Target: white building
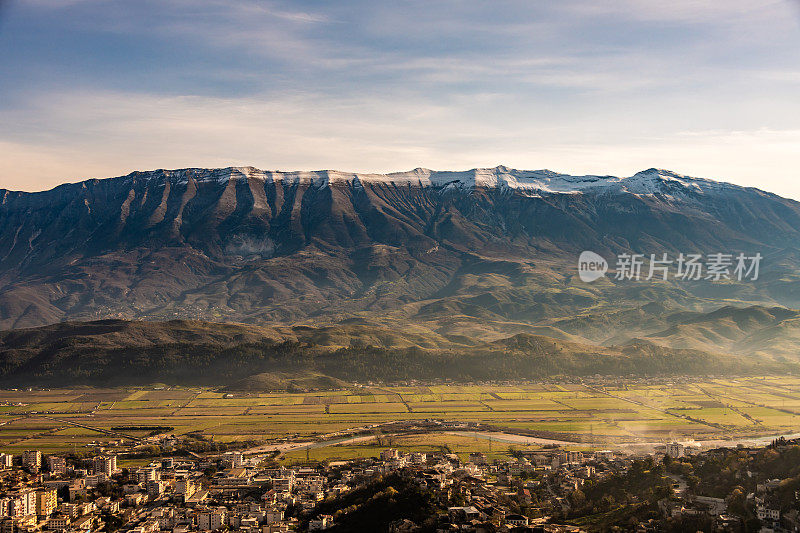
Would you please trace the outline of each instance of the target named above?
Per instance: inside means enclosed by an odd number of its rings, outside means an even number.
[[[308,531],[319,531],[328,529],[333,526],[333,517],[329,515],[321,515],[313,519],[309,523]]]
[[[505,517],[505,522],[509,525],[513,527],[521,526],[524,527],[528,527],[529,519],[525,516],[517,514],[510,514]]]
[[[67,471],[67,466],[66,461],[64,457],[56,456],[48,456],[47,459],[48,470],[54,474],[65,474]]]
[[[164,483],[160,480],[153,480],[147,482],[147,493],[150,498],[156,498],[160,496],[164,491]]]
[[[235,451],[233,452],[232,461],[232,467],[235,468],[241,468],[243,467],[245,463],[243,455],[240,451]]]
[[[49,519],[47,523],[47,528],[54,531],[62,531],[68,528],[70,524],[70,518],[67,516],[57,516]]]
[[[381,452],[381,459],[385,461],[394,460],[398,459],[400,457],[400,453],[397,449],[391,448]]]
[[[595,459],[599,461],[610,461],[614,459],[614,452],[610,450],[600,450],[594,452]]]
[[[683,445],[677,442],[673,442],[666,445],[666,454],[673,458],[679,458],[684,456],[685,449]]]
[[[23,467],[33,471],[39,471],[41,467],[41,452],[37,450],[27,450],[23,452],[22,457],[22,461]]]
[[[283,509],[276,508],[272,508],[267,510],[265,518],[267,524],[272,524],[282,522],[284,519],[285,513]]]
[[[768,508],[762,504],[757,507],[757,516],[759,520],[776,521],[780,521],[780,510],[778,509]]]
[[[9,508],[9,515],[14,516],[20,516],[35,515],[37,499],[35,490],[31,488],[24,488],[16,492],[8,493],[11,500]]]
[[[225,526],[226,516],[227,512],[223,509],[219,509],[217,510],[211,510],[204,512],[198,513],[198,528],[202,531],[211,531],[221,529],[224,524]]]
[[[117,457],[114,455],[110,456],[97,456],[94,460],[94,469],[96,474],[103,474],[107,476],[110,476],[117,472]]]
[[[160,478],[158,471],[154,468],[141,468],[136,473],[138,483],[144,483],[150,481],[156,480]]]
[[[182,477],[175,480],[175,492],[189,498],[196,492],[197,488],[194,482],[186,477]]]

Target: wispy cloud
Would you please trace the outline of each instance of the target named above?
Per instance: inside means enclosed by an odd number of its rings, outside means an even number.
[[[800,198],[800,184],[788,178],[797,159],[796,148],[800,143],[800,130],[702,130],[669,132],[653,130],[642,136],[639,125],[629,132],[588,128],[565,136],[563,123],[536,120],[526,111],[515,117],[511,109],[499,121],[458,111],[469,103],[450,106],[409,99],[388,107],[382,98],[330,100],[324,93],[287,96],[279,99],[248,98],[158,97],[132,93],[82,92],[66,94],[56,101],[42,95],[35,108],[0,114],[0,121],[20,126],[16,140],[0,139],[0,174],[5,188],[45,189],[61,181],[122,174],[135,169],[203,166],[253,165],[270,169],[314,169],[331,168],[367,172],[404,170],[420,166],[436,168],[465,168],[503,164],[523,168],[550,168],[566,172],[628,175],[651,166],[670,168],[685,173],[733,181]],[[22,120],[33,113],[49,117],[46,124],[21,125]],[[497,97],[486,94],[471,103],[491,106]]]
[[[408,0],[401,3],[358,0],[347,2],[228,0],[109,2],[101,0],[18,0],[6,7],[0,40],[0,187],[43,188],[66,178],[120,174],[138,168],[247,164],[272,168],[338,168],[361,171],[401,170],[418,166],[463,168],[503,163],[520,167],[549,167],[570,172],[628,174],[653,165],[760,185],[764,175],[775,176],[767,188],[791,194],[798,161],[792,149],[800,113],[797,91],[800,42],[797,2],[766,0],[718,2],[640,0],[540,2],[513,0],[482,2]]]
[[[642,21],[695,23],[722,22],[726,23],[740,21],[744,17],[752,19],[752,17],[770,17],[776,14],[785,12],[788,0],[728,0],[721,2],[694,0],[674,0],[670,2],[663,2],[656,0],[616,0],[612,2],[594,2],[589,0],[561,4],[566,8],[589,15],[604,14],[635,19]]]

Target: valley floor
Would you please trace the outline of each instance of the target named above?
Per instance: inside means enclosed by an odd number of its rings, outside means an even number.
[[[447,450],[457,453],[481,452],[504,455],[512,447],[519,449],[540,447],[552,441],[573,442],[576,449],[631,448],[657,445],[674,440],[715,445],[749,442],[754,438],[800,433],[800,378],[771,376],[739,378],[648,380],[598,379],[574,383],[460,384],[392,386],[354,385],[344,390],[261,394],[225,393],[205,388],[163,387],[104,389],[0,390],[0,449],[10,454],[33,448],[46,452],[84,451],[97,444],[118,440],[122,434],[145,439],[155,433],[180,435],[193,434],[207,441],[275,452],[288,462],[310,459],[343,459],[374,455],[389,446],[410,450]],[[154,444],[162,437],[150,437]]]

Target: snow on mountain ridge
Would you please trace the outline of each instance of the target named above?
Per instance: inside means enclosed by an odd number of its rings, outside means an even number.
[[[418,168],[408,171],[383,174],[346,172],[331,170],[305,171],[283,171],[263,170],[248,166],[207,169],[203,168],[189,168],[170,170],[135,171],[128,175],[110,179],[156,181],[173,185],[187,184],[191,181],[198,183],[215,183],[225,187],[231,179],[254,179],[270,182],[307,184],[319,187],[335,184],[350,184],[381,183],[389,185],[406,186],[472,188],[508,188],[531,194],[623,193],[673,196],[688,193],[698,194],[710,191],[741,190],[745,188],[733,184],[686,176],[667,170],[651,168],[626,177],[591,175],[572,175],[546,170],[520,170],[502,166],[491,168],[478,168],[461,171],[437,171],[424,168]]]
[[[636,194],[648,194],[690,192],[701,193],[705,191],[743,188],[732,184],[682,175],[668,170],[651,168],[626,177],[591,175],[572,175],[546,170],[517,170],[502,165],[492,168],[478,168],[462,171],[438,171],[422,168],[417,168],[409,171],[384,174],[354,173],[330,170],[282,172],[278,171],[264,171],[250,167],[239,167],[230,169],[230,173],[238,172],[243,175],[267,180],[311,183],[320,186],[336,183],[379,183],[441,187],[450,186],[465,188],[479,187],[516,189],[533,193],[571,193],[615,191]]]

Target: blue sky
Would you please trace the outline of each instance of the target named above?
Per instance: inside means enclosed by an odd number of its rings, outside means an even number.
[[[0,188],[42,190],[66,181],[121,175],[137,169],[246,165],[269,169],[331,169],[385,172],[415,168],[460,169],[501,165],[528,169],[548,168],[562,172],[625,175],[653,166],[762,188],[800,199],[800,4],[797,0],[653,1],[646,0],[480,1],[310,1],[202,0],[196,1],[0,0]]]

